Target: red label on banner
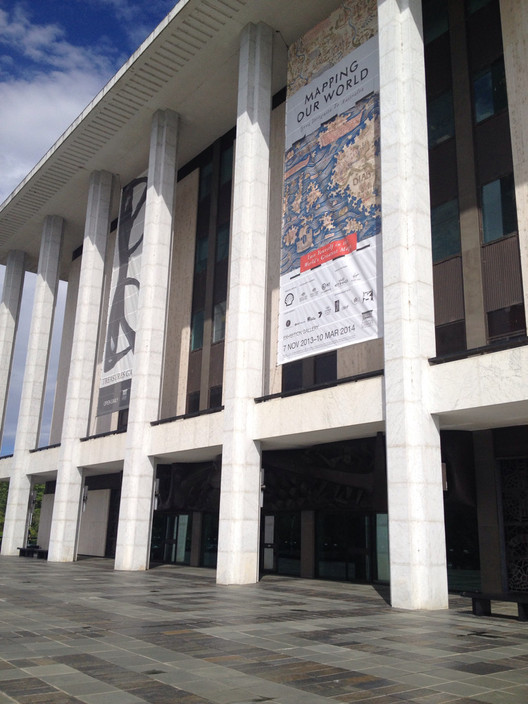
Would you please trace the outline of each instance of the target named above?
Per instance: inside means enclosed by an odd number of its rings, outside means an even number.
[[[327,244],[302,256],[300,260],[300,268],[301,272],[312,269],[326,262],[355,251],[357,247],[357,233],[353,233],[340,240],[333,241]]]

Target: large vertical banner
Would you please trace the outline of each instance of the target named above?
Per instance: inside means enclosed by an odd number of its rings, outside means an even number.
[[[286,106],[286,141],[281,259],[278,359],[280,364],[377,337],[382,334],[381,285],[381,218],[379,152],[379,71],[376,0],[346,0],[339,9],[294,44],[289,50],[288,91]]]
[[[122,191],[117,237],[114,256],[105,346],[97,412],[99,416],[128,408],[132,376],[132,368],[135,340],[140,280],[140,268],[144,226],[147,178],[138,178],[127,185]]]

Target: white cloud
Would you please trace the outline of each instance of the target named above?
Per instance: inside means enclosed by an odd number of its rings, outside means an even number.
[[[0,84],[0,157],[0,204],[6,198],[99,91],[117,68],[115,61],[117,54],[115,47],[110,50],[113,56],[98,53],[95,49],[74,45],[65,39],[63,30],[55,24],[41,25],[32,24],[28,16],[20,6],[16,6],[10,15],[0,9],[0,43],[16,57],[5,52],[0,63],[0,74],[4,79]]]
[[[29,70],[37,75],[43,71],[53,69],[68,72],[82,70],[106,74],[114,69],[115,57],[118,53],[116,48],[103,41],[100,46],[84,46],[69,42],[66,38],[65,32],[58,24],[35,24],[21,5],[15,5],[10,14],[0,9],[0,44],[16,54],[23,60],[24,74]],[[28,65],[28,61],[33,63]]]
[[[2,177],[0,184],[0,203],[4,200],[33,167],[77,116],[104,84],[105,78],[101,74],[86,72],[77,69],[67,72],[54,72],[49,75],[42,75],[32,80],[17,80],[0,84],[0,170]]]

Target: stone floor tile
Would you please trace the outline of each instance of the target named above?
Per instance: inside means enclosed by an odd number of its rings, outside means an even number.
[[[465,601],[455,596],[448,611],[412,612],[389,609],[386,596],[369,586],[269,576],[254,585],[233,588],[216,586],[212,570],[166,566],[141,573],[115,573],[111,561],[98,559],[67,563],[34,563],[16,558],[0,558],[0,586],[3,592],[0,613],[0,703],[55,704],[166,704],[252,704],[267,701],[277,704],[322,704],[332,702],[368,702],[377,704],[522,703],[527,702],[528,645],[525,626],[513,618],[474,618]]]

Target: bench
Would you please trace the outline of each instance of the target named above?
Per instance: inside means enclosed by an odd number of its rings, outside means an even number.
[[[500,601],[504,602],[517,603],[518,609],[518,617],[520,621],[528,621],[528,592],[523,592],[513,591],[492,593],[468,591],[464,591],[459,595],[472,599],[472,611],[475,616],[491,616],[491,601]]]
[[[19,557],[30,557],[40,559],[47,559],[48,555],[48,550],[41,548],[38,546],[27,546],[25,547],[18,547],[19,553]]]

